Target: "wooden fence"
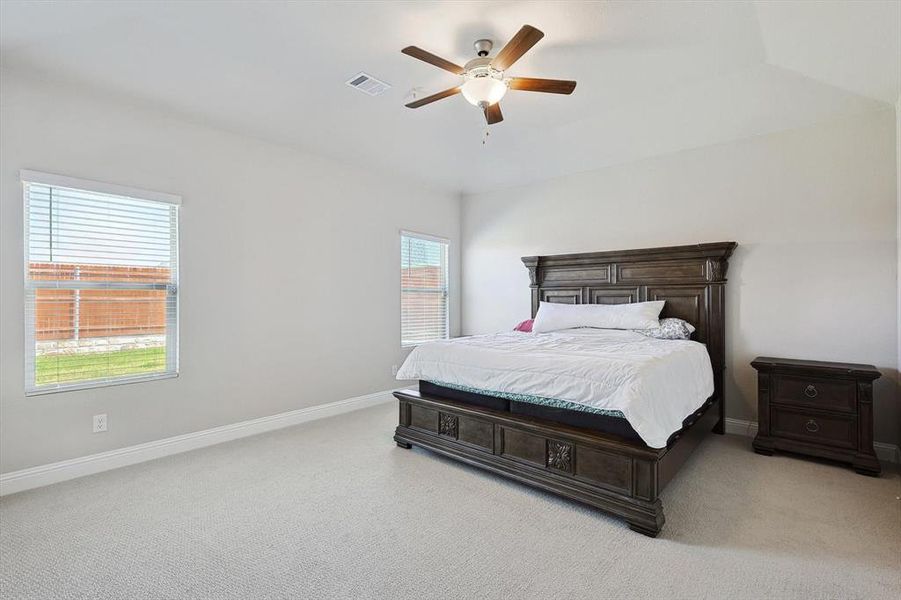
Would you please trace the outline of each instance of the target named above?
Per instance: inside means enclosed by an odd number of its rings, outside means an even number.
[[[36,291],[35,320],[35,336],[38,341],[75,339],[118,336],[160,334],[165,333],[166,315],[166,290],[83,289],[79,290],[42,288]],[[36,280],[116,282],[169,283],[171,274],[168,268],[46,263],[31,263],[30,268],[32,278]]]

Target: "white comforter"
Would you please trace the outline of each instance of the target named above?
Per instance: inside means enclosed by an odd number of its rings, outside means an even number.
[[[467,337],[419,345],[408,357],[396,375],[399,380],[417,379],[464,386],[490,391],[520,394],[565,401],[584,406],[589,412],[620,411],[648,446],[656,448],[665,446],[670,435],[681,428],[683,419],[703,404],[714,392],[711,363],[705,346],[697,342],[653,339],[631,331],[587,329],[572,329],[541,334],[513,332]]]

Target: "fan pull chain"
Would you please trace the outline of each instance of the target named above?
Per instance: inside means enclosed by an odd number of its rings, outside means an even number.
[[[487,126],[486,127],[485,132],[482,141],[482,145],[486,145],[490,135],[490,132]]]

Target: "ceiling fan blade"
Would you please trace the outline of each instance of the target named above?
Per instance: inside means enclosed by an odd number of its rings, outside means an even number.
[[[409,46],[400,51],[404,54],[423,61],[458,75],[462,75],[465,71],[462,67],[415,46]]]
[[[489,125],[497,123],[503,120],[503,115],[502,115],[499,103],[496,103],[487,107],[484,112],[487,123]]]
[[[500,71],[506,70],[518,60],[531,48],[540,40],[544,37],[544,33],[537,29],[529,25],[524,25],[510,41],[501,50],[491,62],[491,66]]]
[[[406,107],[415,109],[450,96],[460,93],[462,87],[457,86],[414,101],[405,105]]]
[[[509,88],[514,90],[563,94],[571,94],[577,85],[575,81],[533,78],[511,78],[508,83]]]

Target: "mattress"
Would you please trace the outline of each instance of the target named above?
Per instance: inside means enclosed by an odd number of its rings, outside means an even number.
[[[554,407],[532,402],[510,400],[495,397],[480,391],[468,391],[455,387],[444,386],[426,381],[419,381],[419,391],[426,396],[436,396],[483,408],[538,418],[566,425],[615,435],[629,441],[644,443],[628,422],[620,415],[599,414]]]
[[[654,448],[664,448],[671,434],[681,429],[683,420],[704,404],[714,391],[712,370],[708,353],[702,344],[685,340],[656,340],[631,331],[584,329],[574,329],[540,334],[513,332],[475,336],[422,344],[413,350],[398,372],[398,380],[420,379],[453,389],[479,393],[511,402],[625,419],[645,444]]]

